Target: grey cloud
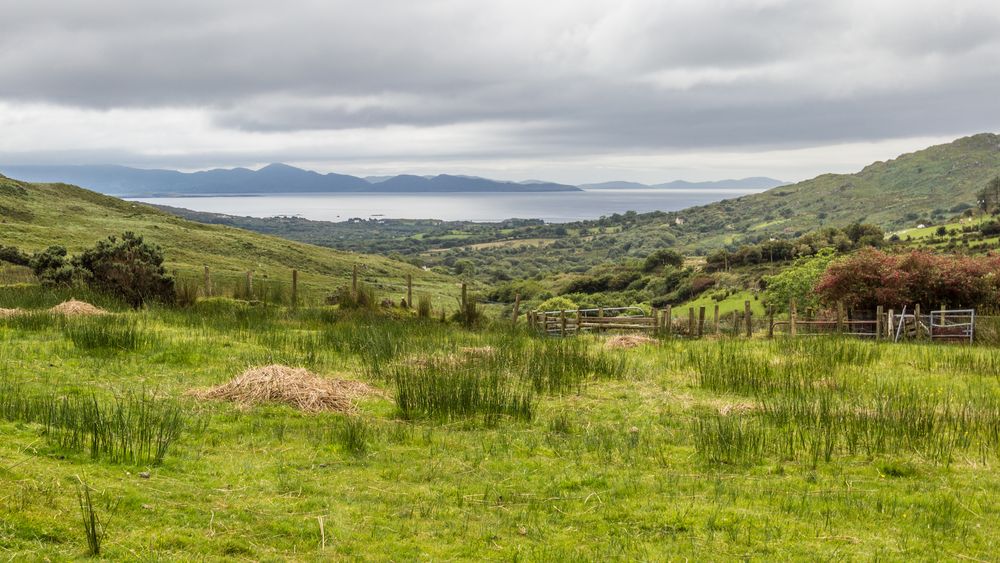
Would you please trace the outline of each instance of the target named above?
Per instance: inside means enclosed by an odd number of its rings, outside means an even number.
[[[995,129],[1000,123],[1000,107],[994,99],[1000,88],[1000,41],[997,36],[1000,8],[992,2],[853,2],[756,0],[743,2],[617,1],[494,2],[381,0],[375,1],[248,1],[151,3],[116,0],[70,3],[0,1],[5,24],[0,41],[0,100],[52,103],[87,108],[203,107],[217,127],[249,132],[362,130],[398,126],[435,127],[459,124],[508,123],[508,142],[501,147],[466,147],[462,154],[486,154],[492,149],[506,156],[682,147],[770,147]]]

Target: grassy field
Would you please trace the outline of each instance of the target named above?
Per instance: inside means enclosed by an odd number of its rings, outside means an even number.
[[[706,319],[711,320],[713,317],[715,304],[719,304],[720,316],[724,322],[727,315],[737,312],[742,315],[745,309],[745,302],[750,301],[752,314],[757,318],[761,319],[766,318],[766,309],[758,297],[751,290],[736,292],[719,301],[715,300],[712,296],[712,290],[695,299],[673,307],[673,316],[687,318],[689,308],[693,307],[697,315],[700,306],[706,308]]]
[[[454,280],[402,262],[382,257],[339,251],[220,225],[208,225],[185,220],[145,205],[128,202],[65,184],[30,184],[0,177],[0,244],[15,245],[26,251],[37,251],[54,244],[63,245],[72,253],[94,245],[97,240],[130,230],[163,247],[167,271],[177,271],[179,278],[193,283],[202,281],[204,266],[209,265],[216,293],[225,293],[244,281],[246,271],[253,271],[255,283],[282,286],[286,293],[291,283],[291,269],[300,271],[300,291],[303,298],[318,301],[338,287],[350,281],[355,264],[359,265],[361,278],[397,302],[404,294],[405,275],[412,275],[417,291],[451,299],[459,294]]]
[[[1000,351],[977,347],[880,344],[840,340],[667,340],[625,351],[608,349],[598,337],[546,339],[499,326],[471,331],[435,321],[341,313],[330,309],[284,310],[214,298],[189,309],[115,313],[110,319],[56,317],[41,313],[0,319],[0,555],[11,560],[72,559],[88,553],[77,489],[86,482],[94,511],[108,526],[101,550],[106,559],[185,560],[469,559],[538,560],[788,559],[991,560],[1000,552],[1000,473]],[[248,367],[273,363],[305,367],[324,376],[364,381],[380,391],[360,401],[356,414],[305,414],[280,404],[246,408],[188,397],[186,391],[224,383]],[[42,309],[63,296],[23,286],[0,289],[0,306]]]

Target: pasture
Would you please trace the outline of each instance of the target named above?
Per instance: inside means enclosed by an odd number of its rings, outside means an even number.
[[[890,560],[993,559],[1000,550],[1000,473],[1000,350],[984,347],[876,343],[842,339],[664,340],[626,350],[608,348],[601,337],[547,338],[498,322],[477,330],[396,314],[257,305],[210,298],[185,309],[126,310],[102,301],[110,316],[66,317],[38,311],[0,319],[0,558],[16,560],[81,558],[91,549],[82,515],[96,515],[101,557],[110,559],[217,560],[442,560],[885,559]],[[306,413],[284,405],[242,405],[194,397],[188,392],[226,383],[248,368],[273,364],[302,367],[325,377],[364,382],[376,390],[359,399],[353,412]],[[0,308],[45,309],[67,297],[24,286],[0,289]]]

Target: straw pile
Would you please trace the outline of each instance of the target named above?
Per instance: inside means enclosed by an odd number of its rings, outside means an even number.
[[[16,308],[11,309],[5,308],[0,308],[0,318],[8,318],[23,314],[23,310]]]
[[[461,347],[460,351],[467,356],[486,357],[493,356],[496,351],[492,346],[483,346],[479,347]]]
[[[323,378],[303,368],[294,368],[277,364],[247,370],[226,384],[205,390],[193,390],[189,394],[199,398],[231,401],[243,406],[271,403],[286,404],[305,412],[313,413],[332,411],[347,413],[355,409],[355,399],[378,392],[363,382]]]
[[[618,335],[612,337],[607,340],[605,346],[610,349],[629,349],[650,343],[655,342],[655,340],[645,335]]]
[[[48,309],[51,313],[69,316],[101,315],[107,313],[107,311],[85,302],[72,299]]]

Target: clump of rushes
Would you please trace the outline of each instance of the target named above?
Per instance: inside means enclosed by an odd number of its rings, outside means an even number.
[[[432,309],[432,300],[429,294],[422,294],[418,296],[417,311],[418,318],[424,319],[428,319],[431,317]]]
[[[496,371],[481,371],[477,369],[444,361],[432,361],[423,367],[397,366],[393,371],[393,381],[397,406],[402,418],[411,419],[423,417],[445,421],[468,418],[481,417],[484,424],[494,425],[504,418],[526,421],[533,419],[535,408],[535,396],[531,387],[520,382],[519,378]]]
[[[78,349],[94,353],[111,353],[137,351],[150,345],[151,339],[149,334],[136,319],[126,316],[100,315],[67,319],[63,325],[63,333]]]
[[[367,452],[370,439],[372,434],[372,430],[367,422],[362,418],[358,416],[345,416],[342,421],[337,430],[336,437],[341,446],[348,452],[355,456],[360,457],[364,456]]]
[[[169,448],[178,438],[186,424],[186,418],[178,405],[147,394],[130,392],[103,402],[94,395],[59,395],[49,392],[33,392],[18,383],[3,377],[0,381],[0,418],[10,421],[41,424],[49,442],[65,450],[87,452],[93,460],[140,465],[156,465],[162,462]]]
[[[98,513],[91,492],[92,488],[78,476],[77,481],[77,491],[83,526],[88,547],[88,556],[99,556],[101,552],[101,546],[106,535],[108,522],[106,517],[103,521]],[[117,506],[117,502],[106,507],[108,514],[112,513]]]

